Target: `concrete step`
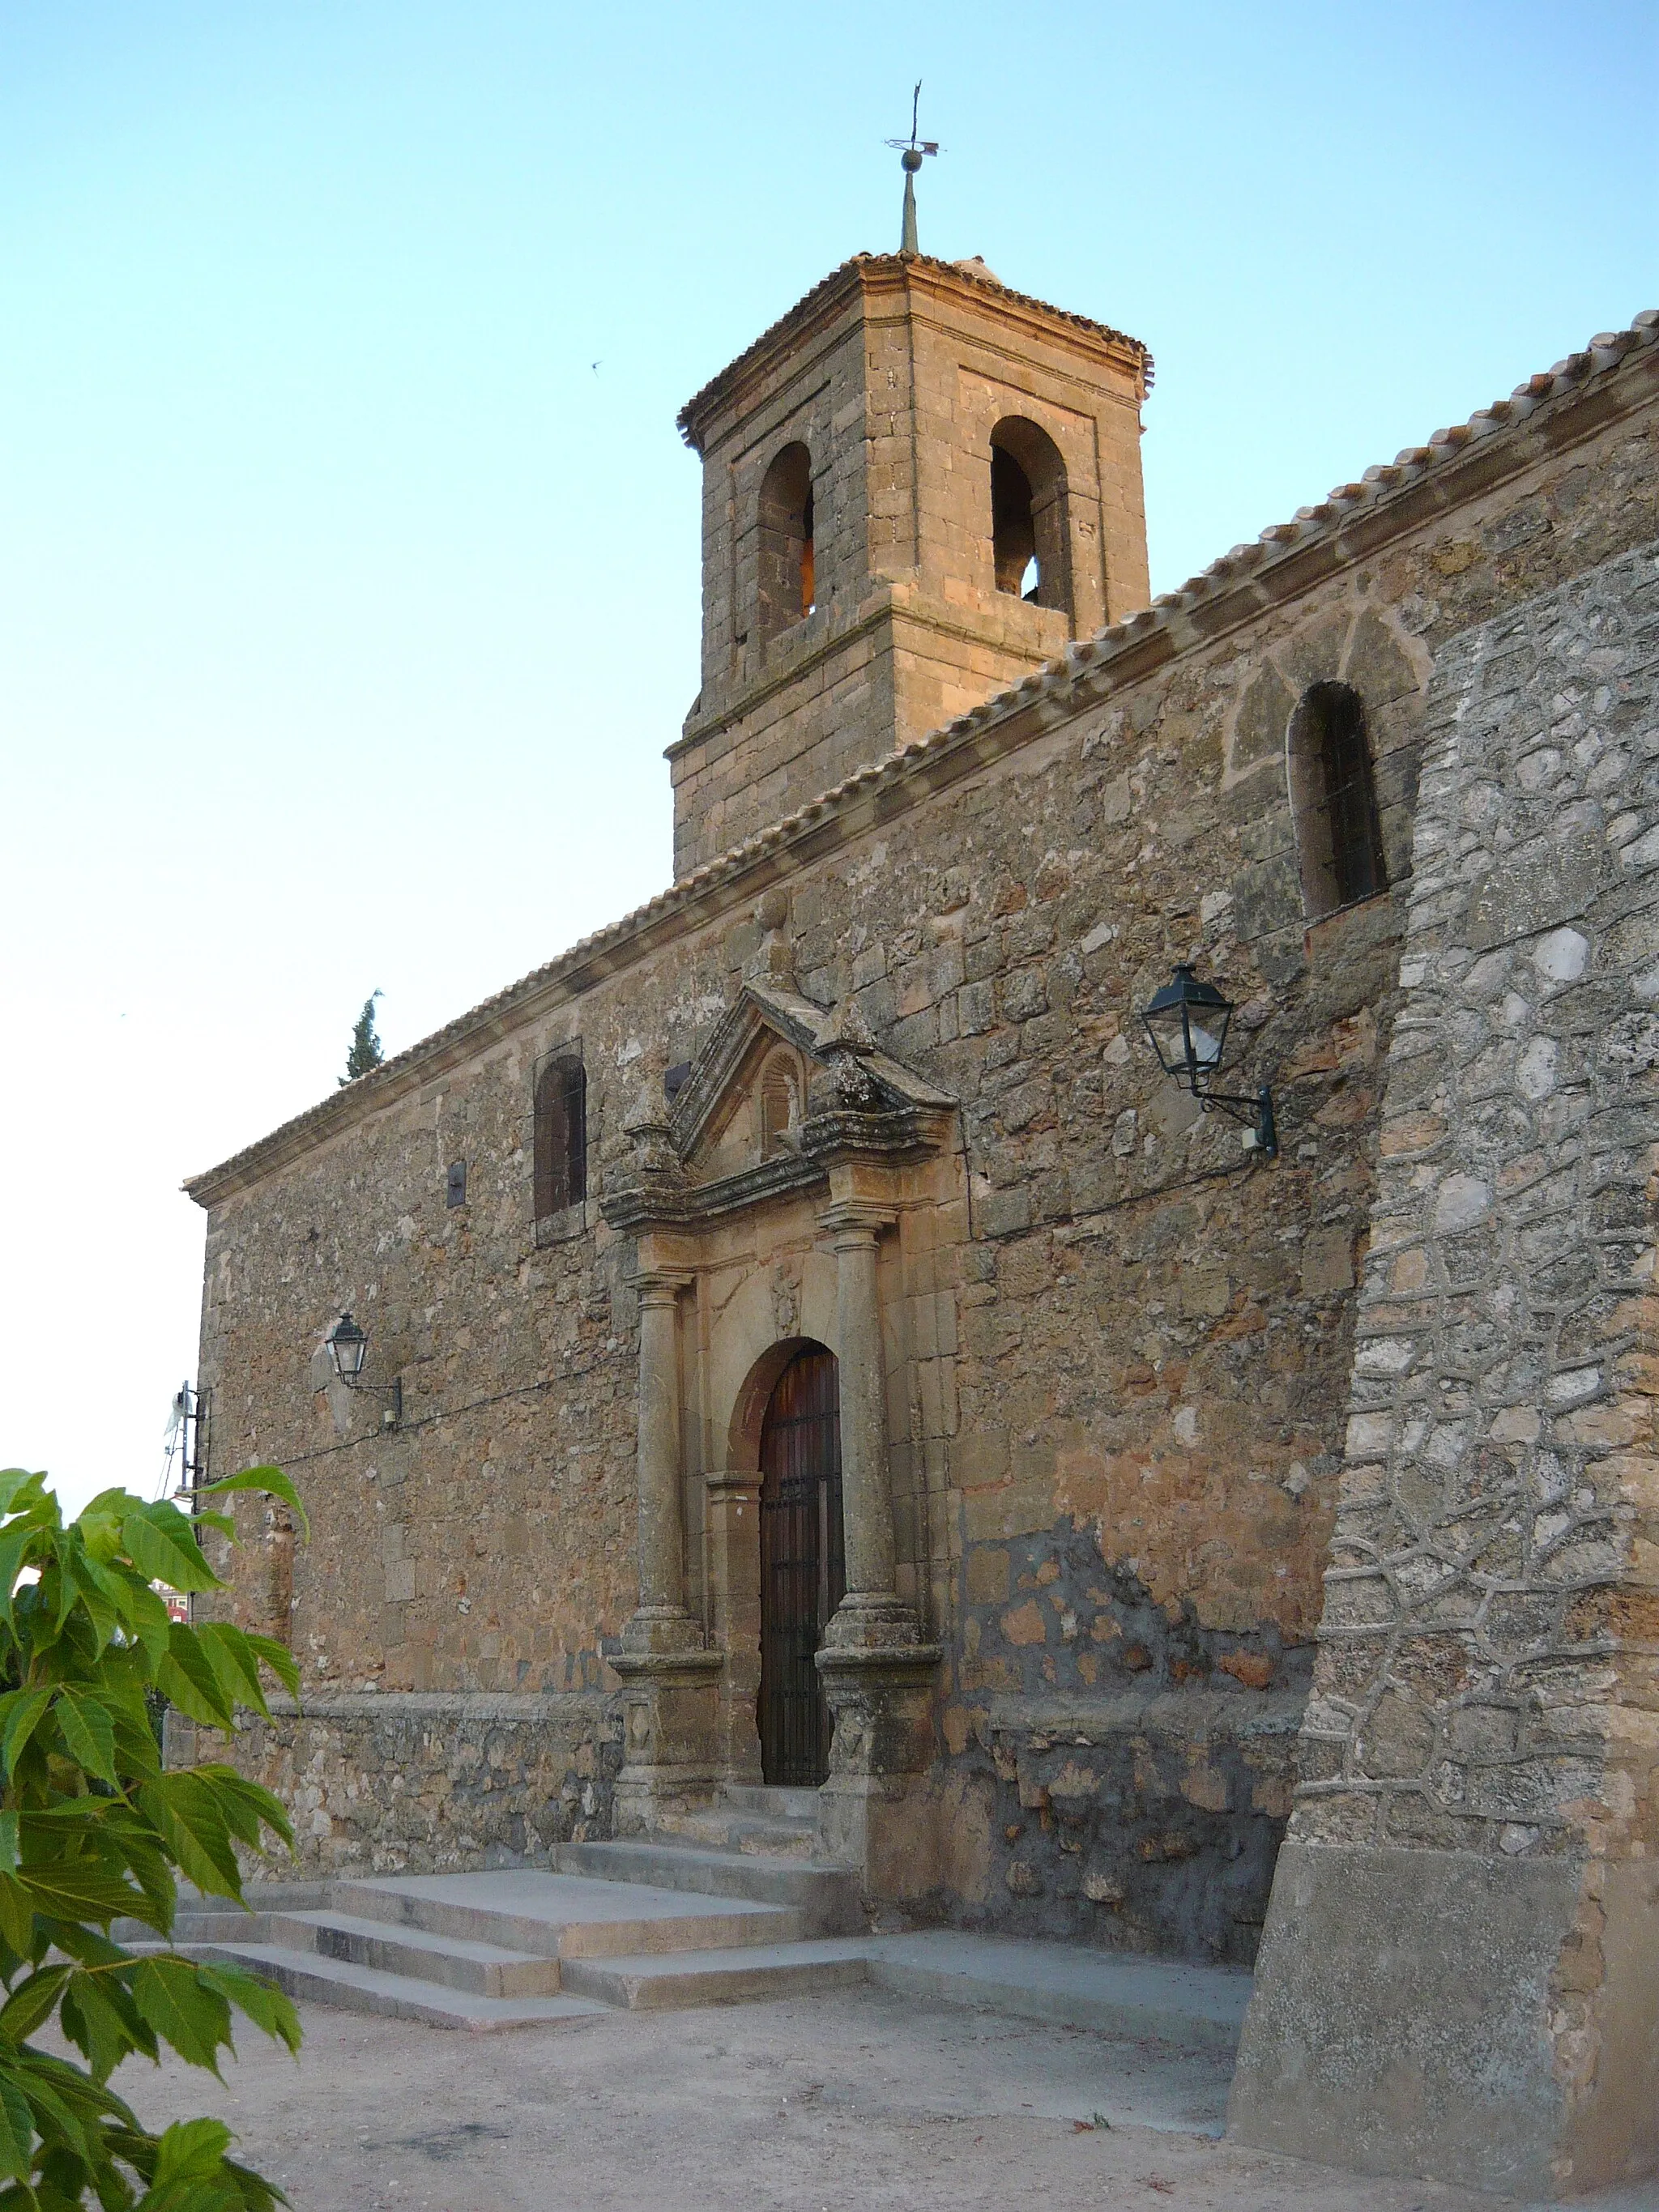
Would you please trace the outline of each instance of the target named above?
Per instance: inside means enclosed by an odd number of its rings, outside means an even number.
[[[465,1992],[437,1982],[269,1944],[204,1945],[192,1949],[192,1956],[236,1964],[252,1969],[294,1996],[341,2008],[479,2033],[537,2026],[562,2026],[606,2014],[610,2008],[574,1994],[495,1997]]]
[[[726,1784],[720,1791],[721,1801],[739,1811],[761,1814],[769,1818],[803,1822],[816,1828],[818,1808],[818,1792],[813,1789],[761,1785]]]
[[[737,1898],[793,1908],[799,1916],[799,1935],[810,1939],[863,1933],[865,1924],[857,1877],[850,1869],[828,1863],[728,1851],[653,1840],[586,1843],[558,1845],[556,1856],[561,1872],[592,1877],[602,1882],[632,1884],[720,1898]]]
[[[981,2007],[996,2012],[1128,2037],[1152,2036],[1178,2045],[1229,2052],[1236,2049],[1254,1981],[1249,1970],[1198,1966],[1063,1943],[981,1936],[941,1929],[873,1937],[866,1948],[870,1981],[908,1997]]]
[[[386,1921],[330,1911],[269,1914],[264,1941],[267,1945],[366,1966],[492,1998],[555,1996],[561,1984],[559,1960],[494,1944],[394,1926]]]
[[[779,1998],[866,1982],[869,1966],[866,1939],[854,1938],[716,1951],[571,1961],[564,1969],[566,1989],[622,2009],[655,2009]]]
[[[816,1822],[795,1821],[719,1805],[704,1811],[664,1816],[658,1833],[665,1839],[682,1841],[694,1847],[738,1851],[748,1855],[808,1860],[813,1856],[817,1843]]]
[[[584,1873],[521,1869],[459,1875],[340,1881],[332,1886],[329,1910],[358,1919],[549,1958],[636,1954],[791,1942],[808,1932],[802,1911],[789,1899],[752,1899],[733,1892],[691,1893],[689,1887],[594,1880]]]
[[[264,1941],[267,1917],[264,1913],[242,1911],[231,1904],[220,1911],[195,1908],[180,1911],[176,1914],[172,1942],[177,1945],[214,1941]],[[111,1940],[128,1948],[163,1949],[168,1947],[152,1927],[137,1919],[124,1917],[112,1923]]]

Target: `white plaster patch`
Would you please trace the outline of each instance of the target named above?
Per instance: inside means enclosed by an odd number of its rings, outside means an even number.
[[[1556,1085],[1557,1047],[1553,1039],[1536,1036],[1529,1042],[1521,1055],[1516,1072],[1517,1086],[1524,1097],[1537,1102],[1547,1097]]]
[[[1390,1376],[1402,1374],[1411,1367],[1415,1358],[1414,1348],[1409,1340],[1399,1338],[1379,1338],[1362,1344],[1356,1350],[1353,1364],[1358,1371],[1368,1374]]]
[[[1386,1454],[1391,1438],[1392,1419],[1389,1414],[1363,1413],[1352,1416],[1347,1425],[1345,1449],[1350,1461]]]
[[[1190,1406],[1182,1406],[1176,1413],[1173,1423],[1174,1431],[1178,1440],[1184,1445],[1191,1447],[1198,1441],[1199,1417],[1197,1407]]]
[[[1589,940],[1576,929],[1565,927],[1549,933],[1534,947],[1532,957],[1534,966],[1546,979],[1559,983],[1577,981],[1584,972],[1589,951]]]
[[[1634,842],[1625,846],[1619,854],[1620,866],[1631,870],[1643,870],[1659,866],[1659,827],[1655,827]]]
[[[1589,1366],[1564,1371],[1549,1378],[1545,1393],[1551,1405],[1560,1406],[1577,1404],[1594,1395],[1601,1389],[1601,1376],[1598,1367]]]
[[[1483,1218],[1490,1210],[1492,1197],[1491,1188],[1483,1179],[1459,1172],[1447,1177],[1437,1194],[1434,1215],[1435,1228],[1448,1233],[1466,1228]]]

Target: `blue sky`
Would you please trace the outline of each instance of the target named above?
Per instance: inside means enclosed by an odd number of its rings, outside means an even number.
[[[604,11],[507,1],[0,1],[0,691],[7,927],[0,981],[8,1230],[0,1286],[0,1459],[52,1466],[69,1494],[155,1481],[167,1396],[193,1365],[202,1222],[177,1185],[331,1089],[358,1003],[376,985],[394,1050],[660,888],[670,872],[666,744],[696,687],[697,476],[672,422],[689,393],[849,252],[897,243],[897,134],[921,76],[924,129],[947,149],[921,180],[923,249],[983,256],[1008,283],[1145,337],[1158,360],[1145,451],[1155,591],[1658,300],[1653,173],[1659,15],[1650,4],[1061,5],[620,6]]]

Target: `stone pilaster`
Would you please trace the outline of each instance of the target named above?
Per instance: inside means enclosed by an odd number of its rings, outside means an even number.
[[[925,1893],[935,1880],[934,1805],[925,1778],[933,1757],[933,1681],[940,1649],[922,1643],[915,1611],[899,1597],[886,1425],[885,1380],[878,1273],[878,1239],[893,1217],[864,1198],[842,1197],[819,1218],[831,1235],[836,1257],[841,1439],[847,1594],[828,1626],[817,1661],[834,1720],[830,1778],[819,1794],[819,1847],[826,1855],[858,1868],[872,1902]]]
[[[878,1238],[893,1217],[861,1199],[847,1199],[832,1205],[819,1218],[831,1235],[836,1260],[840,1389],[840,1425],[847,1591],[826,1632],[827,1645],[862,1651],[915,1644],[919,1633],[914,1612],[897,1595],[896,1550],[886,1429],[885,1372],[878,1279]]]
[[[760,1670],[760,1612],[759,1477],[752,1473],[723,1470],[707,1474],[707,1568],[710,1601],[710,1637],[724,1662],[718,1723],[720,1774],[729,1781],[758,1784],[763,1779],[757,1716]]]
[[[678,1652],[699,1647],[701,1637],[684,1605],[684,1550],[681,1493],[680,1382],[678,1353],[678,1298],[691,1278],[679,1273],[646,1272],[637,1279],[640,1314],[637,1443],[639,1602],[623,1634],[623,1650],[633,1654]]]
[[[637,1279],[640,1310],[637,1466],[639,1600],[611,1663],[623,1684],[623,1765],[616,1790],[618,1833],[648,1832],[665,1807],[701,1801],[711,1792],[717,1770],[716,1729],[720,1654],[702,1650],[701,1631],[684,1605],[684,1541],[682,1509],[678,1299],[691,1278],[676,1272],[645,1269]]]

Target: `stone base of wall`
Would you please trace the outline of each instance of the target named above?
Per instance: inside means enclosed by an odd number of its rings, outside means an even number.
[[[1581,1858],[1507,1859],[1423,1849],[1289,1844],[1280,1856],[1266,1942],[1233,2083],[1229,2134],[1249,2146],[1376,2173],[1434,2177],[1522,2197],[1568,2196],[1652,2172],[1659,2159],[1659,2018],[1651,2002],[1659,1972],[1659,1865],[1598,1868],[1601,1968],[1610,2000],[1578,2080],[1562,2079],[1551,2021],[1581,1947],[1587,1870]]]
[[[556,1844],[612,1833],[614,1781],[621,1762],[621,1723],[611,1700],[599,1693],[416,1693],[344,1694],[302,1701],[273,1695],[270,1723],[248,1717],[229,1750],[203,1730],[193,1752],[202,1758],[229,1756],[241,1771],[272,1790],[288,1807],[296,1832],[294,1860],[262,1863],[263,1877],[444,1872],[545,1862]],[[169,1761],[183,1763],[190,1746],[170,1741]]]
[[[957,1761],[955,1778],[966,1798],[978,1797],[983,1848],[975,1881],[957,1838],[953,1887],[936,1900],[945,1917],[959,1925],[1222,1964],[1249,1965],[1255,1955],[1290,1806],[1303,1697],[1293,1691],[1261,1695],[1242,1689],[1127,1692],[1109,1698],[995,1698],[988,1717],[989,1759]]]

